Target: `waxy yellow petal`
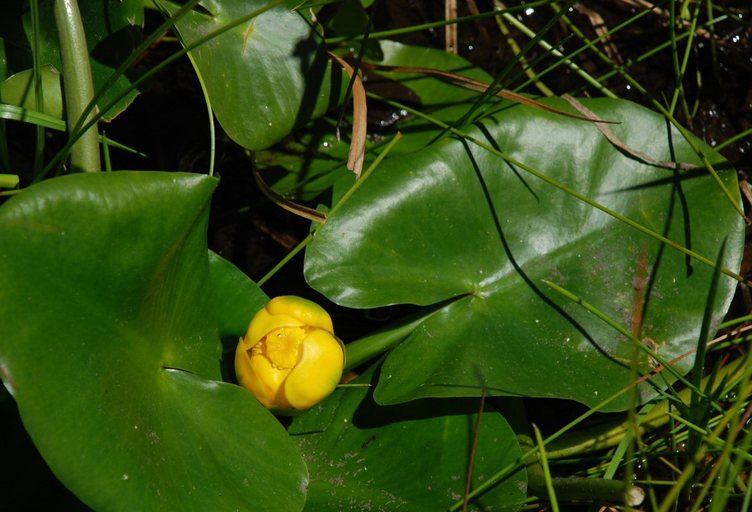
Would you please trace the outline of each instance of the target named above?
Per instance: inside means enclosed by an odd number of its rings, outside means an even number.
[[[344,361],[344,353],[341,343],[330,333],[323,330],[313,330],[304,341],[301,348],[302,352],[300,361],[291,371],[284,384],[285,396],[288,402],[295,408],[300,410],[309,408],[317,403],[334,391],[341,378]]]
[[[295,296],[282,296],[271,300],[252,320],[245,337],[240,340],[236,349],[235,362],[236,373],[239,384],[250,390],[264,406],[279,412],[292,412],[309,408],[330,394],[336,387],[340,379],[344,365],[344,345],[334,336],[332,322],[325,310],[313,302]]]
[[[304,327],[305,324],[290,315],[284,314],[271,315],[266,308],[260,311],[255,315],[250,324],[245,337],[246,343],[252,346],[254,345],[273,330],[284,327]]]
[[[334,329],[330,316],[322,307],[311,301],[295,296],[279,296],[271,300],[267,305],[265,309],[272,315],[287,315],[292,317],[304,325],[320,328],[332,333]]]

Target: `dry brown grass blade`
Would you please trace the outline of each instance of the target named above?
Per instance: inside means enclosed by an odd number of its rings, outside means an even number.
[[[363,65],[376,70],[380,70],[389,72],[422,74],[435,77],[457,86],[483,93],[488,90],[489,85],[471,78],[451,72],[430,68],[406,66],[385,66],[368,63]],[[541,110],[553,113],[575,119],[590,122],[595,122],[592,118],[571,113],[549,106],[526,96],[506,89],[502,89],[495,95],[503,98]],[[599,119],[598,122],[616,124],[616,122]]]
[[[365,147],[367,132],[367,110],[365,89],[361,79],[356,73],[353,67],[342,58],[330,52],[329,54],[347,73],[354,82],[352,90],[353,104],[353,125],[347,167],[349,170],[353,171],[357,178],[360,178],[364,162],[365,154]]]
[[[614,146],[633,157],[645,163],[656,166],[670,169],[691,170],[695,170],[701,167],[693,164],[672,162],[657,160],[648,155],[629,146],[616,136],[610,128],[594,113],[573,97],[567,94],[562,96],[570,105],[594,122],[597,128]]]
[[[588,18],[595,32],[599,37],[606,53],[611,60],[620,65],[624,63],[618,49],[609,35],[609,30],[602,16],[596,11],[578,2],[573,6],[576,10]]]
[[[254,169],[254,178],[259,188],[266,197],[282,208],[296,215],[318,223],[325,223],[327,216],[323,212],[298,204],[285,198],[276,192],[270,187],[266,183],[261,176],[258,170]]]
[[[447,53],[453,54],[457,54],[458,44],[458,27],[456,23],[451,23],[445,26],[445,49]],[[445,0],[445,19],[448,21],[457,19],[457,0]]]

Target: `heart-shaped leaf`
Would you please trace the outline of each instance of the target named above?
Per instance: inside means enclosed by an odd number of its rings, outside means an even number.
[[[488,147],[496,147],[511,158],[714,261],[724,237],[728,239],[726,265],[737,269],[742,253],[743,221],[713,178],[703,171],[677,171],[650,165],[612,145],[593,124],[517,105],[504,104],[471,133],[488,146],[485,150],[468,141],[446,139],[425,150],[386,161],[318,232],[306,255],[305,272],[309,284],[339,304],[365,308],[401,303],[425,305],[450,301],[387,357],[375,396],[380,403],[395,403],[422,397],[479,395],[484,386],[489,393],[571,398],[593,406],[629,384],[632,342],[578,305],[549,290],[542,280],[555,282],[593,305],[626,328],[642,323],[641,339],[667,361],[687,353],[697,344],[712,268],[692,260],[636,229],[495,155]],[[628,101],[602,99],[584,102],[602,118],[622,122],[611,128],[624,143],[658,160],[701,163],[689,144],[659,116]],[[719,287],[713,314],[716,326],[729,306],[735,282],[725,278]],[[725,162],[711,149],[698,140],[694,141],[716,166]],[[737,197],[735,173],[723,172],[722,181]],[[628,407],[626,397],[609,404],[608,410]],[[691,367],[692,356],[676,363],[681,372]],[[562,100],[546,100],[551,107],[568,108]],[[651,395],[651,388],[643,388],[643,398]]]
[[[201,74],[214,111],[222,127],[233,140],[247,148],[255,150],[266,148],[288,135],[294,129],[321,115],[339,103],[344,93],[343,74],[339,67],[333,70],[321,37],[311,27],[311,22],[293,8],[300,6],[298,1],[287,1],[281,5],[243,23],[206,42],[191,52],[196,66]],[[191,45],[215,31],[269,4],[264,0],[206,0],[201,2],[202,10],[195,10],[180,19],[176,25],[184,45]],[[175,3],[157,0],[168,12],[175,12],[179,6]]]
[[[215,266],[210,277],[206,237],[208,205],[217,180],[205,176],[174,173],[113,173],[61,177],[32,186],[0,207],[0,266],[3,270],[3,285],[0,289],[0,322],[3,326],[0,360],[3,381],[13,392],[26,428],[45,459],[61,481],[92,508],[112,510],[227,510],[259,508],[286,511],[303,507],[307,474],[300,455],[279,423],[244,389],[220,381],[220,346],[213,301],[228,278],[227,267]]]
[[[415,511],[445,510],[463,497],[480,401],[474,399],[428,400],[404,406],[380,406],[373,402],[372,392],[366,387],[340,389],[319,406],[295,419],[289,431],[297,441],[308,465],[311,477],[306,510],[319,511],[326,510],[359,511],[364,510]],[[482,417],[475,450],[471,489],[488,479],[499,470],[517,461],[522,453],[514,432],[497,411],[485,411]],[[526,471],[522,469],[507,477],[478,499],[470,502],[470,510],[516,510],[526,497]],[[365,386],[375,379],[372,367],[355,382]]]

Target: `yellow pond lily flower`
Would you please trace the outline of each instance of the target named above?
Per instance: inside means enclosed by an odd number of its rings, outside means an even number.
[[[268,408],[286,412],[308,409],[330,394],[340,381],[344,365],[345,356],[343,344],[334,336],[332,321],[328,313],[317,304],[297,296],[280,296],[271,300],[252,320],[245,337],[241,338],[236,350],[235,367],[238,382],[253,393],[262,404]]]

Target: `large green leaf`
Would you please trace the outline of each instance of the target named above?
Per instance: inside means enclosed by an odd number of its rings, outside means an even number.
[[[463,497],[479,404],[478,400],[466,399],[421,401],[407,406],[379,406],[373,401],[370,389],[359,387],[338,390],[322,404],[294,419],[290,432],[297,441],[307,463],[311,476],[306,511],[344,511],[379,510],[433,511],[444,510]],[[483,415],[478,436],[473,475],[473,487],[490,478],[494,473],[518,460],[522,453],[515,434],[502,416],[496,411],[485,411]],[[526,471],[522,469],[503,480],[471,505],[470,510],[516,510],[526,495]],[[365,385],[375,380],[372,367],[356,381]]]
[[[310,285],[342,305],[365,308],[401,303],[424,305],[450,301],[387,357],[375,397],[382,403],[396,403],[420,397],[479,395],[483,386],[491,393],[571,398],[592,406],[628,384],[631,342],[581,307],[547,288],[542,279],[552,280],[591,303],[628,329],[637,314],[635,283],[652,273],[641,336],[652,339],[659,355],[668,361],[693,349],[699,335],[711,269],[659,244],[656,240],[469,142],[444,140],[421,152],[388,160],[322,228],[307,251],[305,273]],[[727,266],[736,268],[741,259],[744,222],[707,172],[677,172],[647,164],[611,145],[593,124],[525,107],[507,105],[472,131],[476,137],[498,146],[505,154],[713,260],[724,238],[728,238]],[[611,128],[625,143],[657,159],[701,163],[689,144],[658,115],[626,101],[602,99],[584,102],[603,118],[622,122]],[[725,278],[719,288],[713,318],[716,326],[730,303],[735,282]],[[724,172],[721,179],[737,198],[735,173]],[[699,141],[694,141],[715,164],[722,164],[722,157]],[[627,398],[610,403],[609,410],[627,407]],[[691,356],[678,362],[680,372],[690,368]],[[565,102],[551,99],[549,104],[566,110]]]
[[[207,208],[217,180],[202,175],[118,172],[57,178],[29,188],[0,207],[0,267],[4,276],[0,294],[0,322],[3,326],[0,353],[1,376],[16,398],[24,424],[45,459],[62,482],[93,508],[111,510],[244,510],[256,508],[285,511],[302,508],[307,474],[300,455],[278,422],[244,389],[220,381],[220,346],[213,301],[225,283],[234,279],[226,266],[214,264],[211,284],[206,239]]]
[[[333,70],[321,37],[311,27],[311,22],[304,17],[304,13],[291,10],[301,3],[293,0],[287,2],[231,29],[203,44],[191,52],[195,64],[203,78],[213,109],[222,127],[233,140],[247,148],[255,150],[266,148],[288,135],[295,128],[324,113],[339,103],[344,92],[343,73],[339,68]],[[213,32],[267,5],[269,1],[257,0],[206,0],[201,3],[203,10],[194,10],[179,20],[176,25],[184,45],[191,45]],[[178,4],[157,0],[169,12],[176,12]]]

